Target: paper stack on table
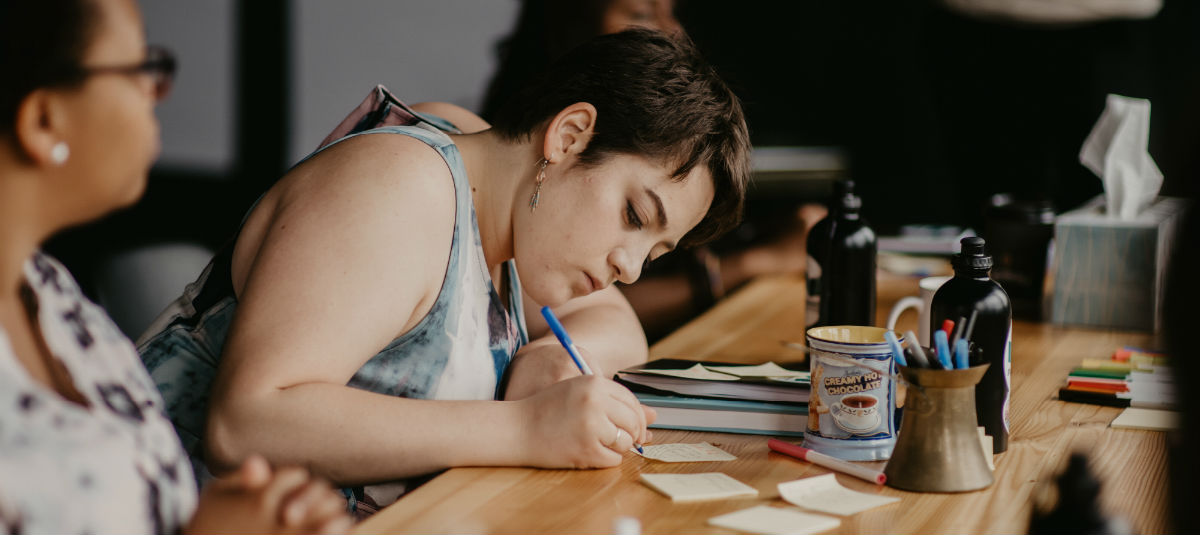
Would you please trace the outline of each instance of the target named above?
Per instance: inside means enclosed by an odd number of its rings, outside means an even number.
[[[666,462],[687,462],[726,461],[735,460],[736,457],[710,444],[706,443],[685,444],[681,443],[644,446],[643,457]]]
[[[1164,431],[1178,429],[1181,421],[1181,413],[1173,411],[1148,409],[1131,407],[1123,410],[1121,414],[1111,422],[1110,426],[1115,429],[1132,429],[1156,431]]]
[[[838,484],[834,473],[791,481],[778,484],[780,496],[789,503],[808,510],[847,516],[880,506],[900,501],[900,498],[852,491]],[[840,519],[806,512],[791,508],[780,508],[762,505],[709,519],[709,524],[753,533],[772,534],[805,534],[825,531],[840,526]]]
[[[755,488],[746,485],[723,473],[674,474],[670,473],[647,474],[643,473],[640,480],[655,490],[671,498],[673,502],[688,502],[757,496],[758,492]]]
[[[710,525],[743,531],[773,535],[803,535],[817,533],[838,527],[841,521],[836,518],[806,513],[790,508],[779,508],[763,505],[711,518],[708,522]]]
[[[845,516],[899,501],[899,498],[853,491],[842,486],[837,481],[834,473],[806,478],[778,484],[778,489],[781,497],[788,502],[808,510],[831,513]]]

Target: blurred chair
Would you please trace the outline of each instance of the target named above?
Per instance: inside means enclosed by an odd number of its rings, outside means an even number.
[[[125,335],[136,340],[162,310],[173,300],[181,295],[186,285],[194,281],[212,258],[215,253],[206,247],[192,243],[177,242],[140,246],[114,253],[99,261],[96,269],[94,282],[97,302],[104,307]]]

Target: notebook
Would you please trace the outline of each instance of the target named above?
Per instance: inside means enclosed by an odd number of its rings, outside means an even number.
[[[635,395],[641,403],[654,408],[657,413],[657,419],[650,427],[654,428],[769,435],[776,436],[803,436],[808,416],[807,405],[703,398],[692,398],[680,396],[663,396],[635,391]]]
[[[782,366],[772,363],[753,365],[668,358],[655,360],[617,372],[614,379],[634,391],[662,395],[802,404],[808,402],[810,395],[810,385],[806,363],[791,363]]]

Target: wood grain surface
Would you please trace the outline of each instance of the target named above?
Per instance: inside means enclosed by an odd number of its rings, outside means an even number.
[[[1057,401],[1056,393],[1070,369],[1087,357],[1107,358],[1118,345],[1151,345],[1151,335],[1065,328],[1016,321],[1013,336],[1011,431],[1009,451],[996,456],[996,482],[986,490],[957,494],[914,493],[874,485],[838,473],[838,482],[854,490],[900,497],[902,501],[841,519],[842,525],[829,533],[1013,533],[1026,531],[1034,498],[1045,498],[1050,483],[1073,451],[1085,453],[1102,482],[1102,506],[1105,514],[1124,517],[1136,533],[1161,533],[1171,529],[1167,522],[1167,465],[1163,432],[1109,429],[1120,409]],[[639,519],[644,533],[738,533],[706,524],[707,518],[761,504],[785,506],[776,489],[778,483],[825,473],[829,470],[768,451],[765,436],[655,430],[655,443],[711,442],[739,458],[730,462],[660,463],[629,454],[618,468],[599,470],[550,470],[519,468],[459,468],[449,470],[359,525],[357,533],[612,533],[614,520],[625,515]],[[781,340],[803,341],[804,280],[779,276],[755,281],[651,348],[652,358],[677,357],[751,363],[803,361],[804,352],[783,347]],[[714,471],[725,473],[760,490],[756,498],[683,504],[676,504],[637,481],[640,473],[691,473]],[[877,325],[882,325],[892,304],[902,296],[917,294],[917,279],[880,275]],[[916,314],[910,310],[901,318],[897,329],[915,329]],[[883,462],[865,463],[882,469]]]

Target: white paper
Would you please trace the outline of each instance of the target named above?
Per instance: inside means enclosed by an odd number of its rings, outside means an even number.
[[[978,426],[977,430],[982,450],[989,469],[993,471],[995,470],[994,461],[994,448],[992,436],[986,434],[986,429],[982,426]]]
[[[1130,221],[1151,204],[1157,195],[1163,180],[1162,174],[1147,151],[1151,105],[1149,100],[1109,94],[1106,101],[1106,107],[1082,146],[1079,157],[1081,163],[1102,179],[1109,217]]]
[[[711,518],[707,521],[710,525],[754,533],[774,535],[805,535],[829,530],[839,526],[841,521],[837,518],[801,512],[792,508],[779,508],[762,505],[755,507]]]
[[[1111,424],[1111,428],[1124,429],[1135,429],[1157,431],[1165,431],[1179,428],[1180,412],[1129,407],[1125,409]]]
[[[643,446],[643,457],[666,462],[686,462],[725,461],[736,460],[737,457],[721,449],[706,442],[689,444],[683,443],[648,445]]]
[[[755,488],[746,485],[723,473],[708,473],[686,474],[660,473],[655,474],[643,473],[640,477],[644,484],[669,497],[675,502],[686,502],[757,496],[758,492]]]
[[[804,509],[831,513],[845,516],[899,501],[899,498],[853,491],[838,484],[834,473],[822,475],[778,484],[779,495],[785,500]]]
[[[739,376],[740,377],[785,377],[808,378],[810,373],[806,371],[795,371],[786,369],[773,362],[766,363],[754,366],[717,366],[707,365],[704,367],[711,371]]]
[[[702,365],[698,363],[687,369],[642,369],[637,371],[645,373],[703,380],[730,381],[738,380],[737,376],[709,371]]]

